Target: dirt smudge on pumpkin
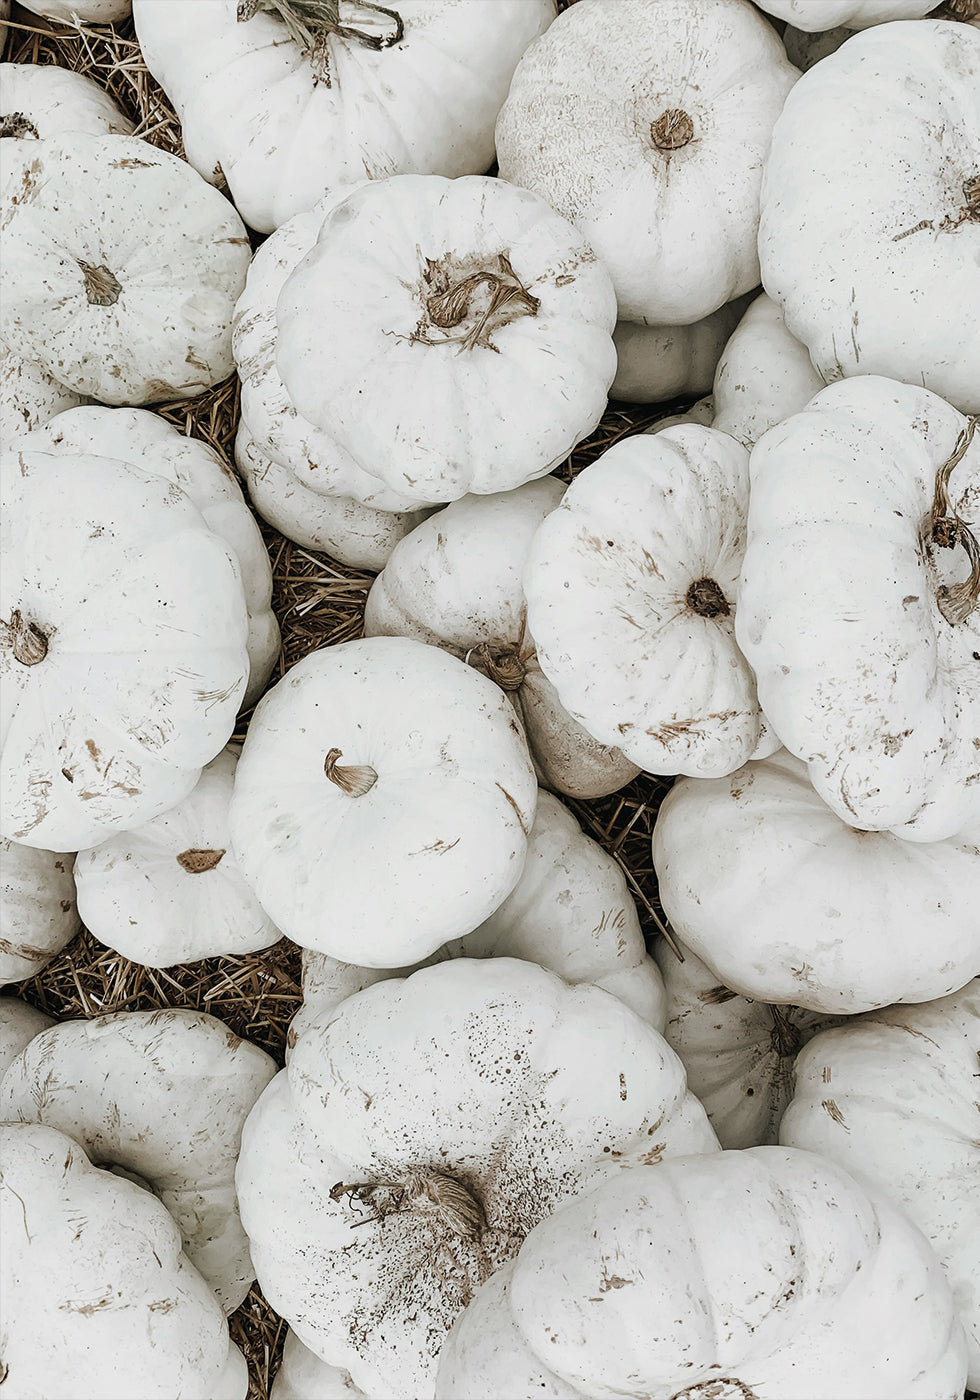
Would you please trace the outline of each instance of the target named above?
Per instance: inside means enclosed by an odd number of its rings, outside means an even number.
[[[849,1132],[849,1128],[839,1107],[833,1099],[828,1099],[821,1102],[821,1106],[833,1120]]]

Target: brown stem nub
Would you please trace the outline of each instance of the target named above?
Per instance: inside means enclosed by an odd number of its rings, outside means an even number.
[[[956,625],[970,616],[980,600],[980,544],[969,525],[956,512],[949,498],[949,480],[953,470],[963,458],[970,446],[980,419],[980,414],[970,418],[959,435],[951,455],[937,472],[930,522],[930,534],[933,544],[941,548],[954,548],[961,544],[970,559],[971,569],[967,579],[958,584],[941,586],[937,591],[937,604],[942,615],[951,625]]]
[[[8,628],[12,634],[11,645],[14,658],[24,666],[34,666],[45,659],[48,649],[48,637],[36,624],[24,618],[18,608],[12,612]]]
[[[277,16],[285,26],[290,38],[299,45],[309,57],[315,80],[330,87],[329,58],[329,40],[333,37],[354,42],[376,51],[384,50],[400,42],[404,36],[404,23],[397,11],[372,0],[350,0],[357,9],[384,17],[389,23],[389,28],[380,34],[340,24],[340,0],[238,0],[237,22],[246,22],[261,12]]]
[[[324,764],[324,771],[327,777],[345,793],[353,797],[363,796],[373,787],[378,777],[377,772],[368,765],[338,766],[338,759],[343,755],[339,748],[331,748],[327,753]]]
[[[652,142],[658,149],[669,152],[679,149],[689,144],[694,137],[694,125],[690,115],[681,109],[666,109],[651,125],[650,132]]]
[[[527,668],[519,649],[494,649],[487,643],[483,643],[467,652],[465,660],[481,671],[504,690],[511,692],[518,690],[526,678]]]
[[[414,340],[428,344],[457,343],[461,350],[469,350],[478,345],[496,352],[497,348],[491,341],[492,332],[524,316],[536,316],[541,300],[531,294],[516,275],[507,255],[499,253],[494,268],[471,268],[465,271],[452,257],[438,261],[427,259],[423,280],[425,316],[416,333]]]
[[[176,855],[177,861],[184,871],[190,874],[205,873],[215,868],[226,853],[226,849],[208,849],[190,848]]]
[[[965,201],[966,216],[972,221],[980,221],[980,172],[964,181],[962,188]]]
[[[16,112],[6,115],[0,116],[0,138],[12,137],[21,139],[26,138],[40,139],[40,133],[32,121],[24,113]]]
[[[115,305],[123,288],[110,269],[104,265],[95,266],[77,258],[77,262],[83,273],[87,298],[90,304],[106,307]]]
[[[685,596],[685,602],[688,608],[699,615],[709,619],[730,614],[731,607],[720,587],[713,579],[705,577],[691,583]]]

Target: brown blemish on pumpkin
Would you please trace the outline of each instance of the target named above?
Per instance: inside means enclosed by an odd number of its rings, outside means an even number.
[[[183,870],[190,874],[205,873],[215,868],[226,853],[226,849],[212,849],[190,848],[176,855],[176,860]]]
[[[27,138],[40,139],[40,134],[37,128],[26,114],[18,112],[0,116],[0,138],[13,138],[22,139]]]
[[[705,1004],[712,1005],[721,1004],[735,998],[738,994],[723,985],[719,985],[698,994],[698,1000]]]
[[[821,1106],[833,1120],[849,1132],[849,1129],[841,1112],[839,1107],[833,1099],[830,1099],[821,1101]]]
[[[529,829],[525,824],[523,817],[517,803],[511,794],[498,782],[495,783],[513,809],[517,817],[522,830],[525,835],[529,835]]]

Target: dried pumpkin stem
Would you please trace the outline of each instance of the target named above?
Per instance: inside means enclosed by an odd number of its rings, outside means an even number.
[[[175,859],[185,872],[192,874],[205,873],[215,868],[226,853],[226,849],[210,849],[190,848],[178,854]]]
[[[114,305],[118,300],[122,290],[122,286],[108,267],[103,265],[95,266],[80,259],[75,259],[83,274],[87,299],[90,304],[106,307]]]
[[[930,531],[932,542],[940,548],[953,548],[961,544],[970,559],[971,571],[966,580],[954,585],[942,585],[937,591],[937,604],[944,618],[952,625],[962,622],[972,613],[980,598],[980,544],[969,525],[957,514],[950,501],[949,482],[952,472],[966,454],[973,439],[980,415],[970,417],[959,435],[951,455],[937,472],[931,516]]]
[[[715,580],[705,577],[691,583],[685,596],[685,604],[695,613],[709,619],[730,614],[731,607],[722,590]]]
[[[516,692],[524,682],[527,674],[527,661],[534,652],[524,647],[526,623],[526,616],[522,620],[515,646],[494,648],[488,643],[482,643],[469,649],[464,656],[464,661],[485,674],[505,691]]]
[[[360,765],[338,766],[338,759],[343,755],[339,748],[331,748],[327,753],[324,764],[324,772],[330,780],[349,796],[358,797],[365,795],[374,785],[378,777],[377,771],[368,765]]]
[[[14,609],[7,627],[10,637],[11,647],[14,658],[20,663],[26,666],[33,666],[43,661],[47,654],[49,641],[48,636],[33,622],[24,618],[19,609]]]
[[[666,109],[651,125],[650,132],[652,143],[660,150],[670,152],[680,149],[690,143],[694,137],[694,123],[689,114],[681,109]]]
[[[423,280],[425,284],[424,305],[428,326],[419,328],[414,339],[427,344],[457,343],[463,351],[479,346],[496,351],[491,339],[492,333],[508,323],[525,316],[536,316],[541,301],[526,289],[514,271],[506,254],[499,253],[494,268],[478,268],[462,274],[452,268],[451,262],[428,260]]]
[[[375,51],[381,51],[401,41],[404,36],[404,23],[398,12],[373,0],[349,0],[357,9],[382,16],[390,22],[389,29],[380,34],[340,23],[340,0],[238,0],[237,22],[246,22],[259,12],[276,16],[283,22],[291,38],[309,56],[314,78],[329,87],[331,83],[329,68],[329,40],[333,37],[352,41]]]
[[[21,139],[26,138],[40,139],[40,134],[34,123],[23,113],[15,112],[8,115],[0,116],[0,138],[8,137]]]
[[[411,1213],[437,1219],[447,1230],[461,1238],[475,1238],[486,1225],[483,1208],[473,1193],[448,1173],[429,1169],[407,1171],[399,1177],[371,1182],[337,1183],[329,1192],[331,1199],[338,1202],[346,1196],[353,1209],[364,1206],[374,1213],[354,1222],[352,1226],[382,1221],[389,1215],[396,1213]]]

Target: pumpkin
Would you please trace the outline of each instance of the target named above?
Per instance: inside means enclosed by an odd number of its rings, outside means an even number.
[[[541,783],[577,797],[596,797],[616,790],[636,776],[638,769],[616,749],[599,743],[565,711],[537,661],[533,640],[528,633],[522,574],[535,532],[561,499],[564,485],[550,475],[503,493],[465,496],[428,518],[399,543],[368,593],[364,616],[364,635],[402,635],[439,646],[478,668],[504,688],[521,717]]]
[[[230,317],[243,286],[250,250],[245,228],[228,202],[181,160],[135,137],[72,134],[35,144],[19,158],[8,179],[0,206],[0,226],[4,240],[4,297],[0,312],[0,339],[19,356],[37,360],[66,387],[110,405],[137,404],[198,395],[233,372]]]
[[[799,1148],[765,1147],[679,1158],[625,1172],[578,1196],[531,1232],[518,1255],[483,1286],[443,1347],[436,1388],[437,1400],[510,1400],[517,1395],[606,1400],[648,1397],[666,1400],[747,1400],[751,1397],[811,1400],[815,1393],[857,1400],[960,1400],[965,1378],[965,1345],[948,1286],[930,1245],[905,1216],[834,1164]]]
[[[260,531],[245,502],[235,474],[214,449],[199,439],[184,434],[147,410],[91,406],[56,415],[27,439],[17,441],[16,447],[70,456],[92,454],[127,462],[180,487],[198,509],[209,527],[226,543],[240,565],[248,617],[249,680],[242,700],[243,707],[252,706],[264,690],[280,652],[280,631],[271,606],[272,584],[271,564]]]
[[[188,159],[208,180],[223,174],[248,225],[267,233],[295,214],[309,209],[325,193],[358,180],[409,172],[455,176],[485,172],[494,159],[493,125],[521,51],[554,19],[554,0],[497,0],[475,7],[466,0],[397,0],[393,6],[360,3],[339,9],[327,0],[244,0],[215,0],[203,7],[195,0],[135,0],[134,17],[143,58],[178,110]]]
[[[824,31],[838,27],[848,27],[853,30],[859,30],[891,21],[921,18],[935,7],[930,0],[761,0],[760,6],[765,12],[807,32]]]
[[[88,400],[59,384],[37,361],[25,360],[0,344],[0,434],[5,445],[16,437],[46,422],[57,413],[80,406]]]
[[[230,841],[228,815],[239,751],[236,746],[227,746],[204,768],[192,793],[167,811],[135,829],[108,838],[95,847],[78,853],[74,868],[81,918],[97,939],[132,961],[146,967],[166,967],[207,957],[244,954],[271,946],[281,936],[242,878]]]
[[[912,844],[890,833],[865,832],[841,820],[814,792],[802,764],[783,749],[765,760],[748,763],[727,778],[677,781],[660,807],[653,834],[653,858],[663,910],[677,934],[712,970],[720,983],[752,999],[832,1014],[854,1014],[899,1002],[927,1001],[963,987],[980,965],[980,924],[975,917],[980,827],[943,841]]]
[[[657,936],[653,952],[662,974],[666,995],[665,1037],[685,1065],[689,1086],[704,1106],[722,1147],[736,1149],[775,1144],[782,1115],[793,1093],[793,1066],[796,1053],[812,1036],[838,1019],[797,1006],[772,1004],[745,997],[720,984],[715,973],[672,935],[672,940]]]
[[[600,742],[618,748],[647,773],[718,775],[730,771],[754,753],[770,752],[778,741],[769,733],[756,696],[754,677],[735,644],[733,625],[748,498],[748,459],[744,449],[726,434],[689,423],[621,440],[580,473],[534,536],[524,574],[528,624],[543,672],[552,680],[562,705]]]
[[[481,1281],[514,1254],[532,1226],[592,1181],[633,1170],[638,1163],[689,1151],[713,1152],[717,1144],[700,1105],[686,1090],[682,1066],[658,1033],[609,993],[588,985],[571,986],[538,966],[508,958],[461,958],[365,989],[305,1028],[284,1070],[262,1095],[245,1126],[236,1180],[242,1214],[263,1293],[308,1347],[329,1364],[348,1370],[355,1385],[370,1394],[402,1400],[431,1394],[439,1346]]]
[[[608,274],[577,231],[538,197],[495,178],[404,175],[363,184],[334,206],[321,225],[316,244],[285,281],[277,302],[277,367],[290,398],[302,416],[335,438],[365,470],[421,504],[510,489],[549,472],[600,419],[615,370],[615,299]]]
[[[77,851],[166,810],[192,789],[202,768],[229,740],[248,674],[246,606],[238,563],[180,488],[132,465],[106,458],[21,451],[4,454],[0,466],[3,505],[0,540],[5,565],[0,583],[0,668],[3,696],[0,761],[3,836],[42,849]]]
[[[274,1060],[257,1047],[236,1037],[222,1021],[191,1009],[165,1009],[152,1012],[122,1011],[84,1020],[62,1022],[34,1037],[0,1080],[0,1118],[55,1127],[81,1145],[93,1162],[128,1172],[159,1197],[181,1229],[184,1253],[214,1290],[226,1313],[231,1313],[245,1299],[254,1277],[235,1198],[234,1175],[242,1128],[247,1113],[276,1072]]]
[[[236,433],[235,458],[255,513],[286,538],[306,548],[329,554],[332,558],[353,568],[380,571],[397,543],[426,517],[425,510],[395,512],[377,509],[350,496],[326,495],[310,489],[289,469],[260,451],[242,420]]]
[[[980,1146],[976,1133],[976,1085],[980,1038],[980,978],[975,978],[956,993],[926,1004],[886,1008],[815,1036],[796,1058],[795,1091],[780,1125],[780,1142],[818,1152],[887,1195],[925,1233],[946,1270],[969,1345],[969,1389],[980,1386],[980,1201],[975,1186],[980,1174]]]
[[[691,324],[759,285],[757,235],[762,167],[774,122],[797,75],[771,26],[744,0],[617,0],[577,0],[521,58],[495,129],[500,176],[540,195],[574,223],[612,274],[621,319],[648,325]]]
[[[176,1394],[189,1400],[245,1400],[249,1383],[244,1357],[230,1339],[226,1320],[210,1288],[183,1254],[178,1229],[165,1207],[142,1187],[94,1167],[79,1144],[58,1129],[35,1123],[0,1124],[4,1169],[0,1184],[0,1207],[4,1247],[0,1261],[0,1287],[4,1300],[4,1387],[12,1400],[48,1395],[64,1400],[90,1400],[95,1394],[107,1400],[172,1400]]]
[[[30,1004],[12,996],[2,996],[0,1000],[0,1080],[10,1064],[24,1049],[34,1037],[54,1023],[53,1019]]]
[[[973,310],[980,302],[980,97],[976,77],[980,56],[980,32],[970,25],[938,20],[908,20],[879,25],[856,35],[806,73],[791,93],[774,128],[763,184],[759,252],[764,290],[782,307],[789,331],[806,346],[819,373],[828,381],[845,376],[882,375],[931,389],[966,414],[980,412],[980,323]],[[813,218],[815,196],[819,200],[820,218]]]
[[[71,24],[81,21],[90,24],[110,24],[127,18],[131,11],[131,0],[21,0],[23,8],[36,14]]]
[[[132,135],[133,124],[110,95],[91,77],[55,64],[5,63],[0,66],[0,139],[10,138],[30,142],[59,136],[67,132],[86,132],[93,135],[110,134]],[[0,146],[4,162],[12,141],[10,146]]]
[[[541,790],[528,842],[525,864],[518,884],[493,914],[472,933],[444,945],[421,966],[454,958],[518,957],[536,963],[574,983],[587,982],[608,990],[659,1031],[664,1028],[665,994],[660,975],[645,946],[635,905],[620,865],[580,828],[575,818],[558,799]],[[360,968],[305,949],[303,956],[303,1001],[289,1028],[287,1045],[291,1048],[308,1024],[323,1017],[348,996],[387,977],[410,975],[417,968],[383,969]]]
[[[661,402],[686,394],[706,394],[710,389],[720,353],[737,325],[751,297],[748,293],[720,307],[709,315],[690,325],[643,325],[627,321],[618,321],[613,336],[618,358],[616,376],[610,389],[610,397],[628,402],[644,403]]]
[[[75,855],[26,846],[3,838],[0,842],[0,985],[32,977],[66,946],[81,928],[76,902],[76,889],[72,871]]]
[[[428,955],[448,940],[476,928],[509,894],[520,876],[538,791],[522,731],[504,694],[495,684],[440,649],[407,638],[375,637],[328,647],[307,655],[261,700],[252,717],[237,770],[230,809],[231,840],[244,878],[278,928],[301,946],[365,966],[402,966]]]
[[[980,823],[980,608],[980,439],[973,441],[974,424],[928,389],[869,376],[826,386],[805,408],[768,432],[752,451],[748,533],[735,627],[737,641],[757,677],[760,703],[786,747],[808,764],[810,781],[842,820],[862,830],[892,830],[907,840],[937,841]]]
[[[814,368],[806,348],[789,333],[779,307],[763,292],[751,302],[723,348],[717,363],[712,388],[714,415],[711,426],[732,436],[749,450],[769,428],[802,409],[824,385],[824,381]]]
[[[303,1344],[292,1330],[287,1329],[280,1366],[270,1391],[270,1400],[365,1400],[364,1393],[354,1385],[348,1372],[323,1362]]]

